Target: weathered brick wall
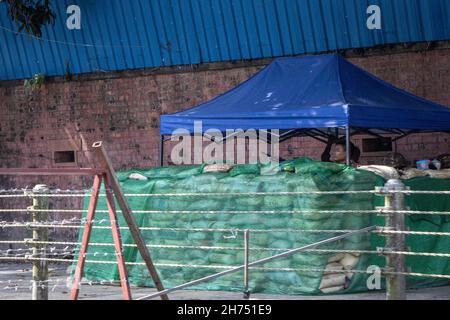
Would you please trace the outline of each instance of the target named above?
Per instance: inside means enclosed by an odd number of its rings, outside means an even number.
[[[67,83],[61,79],[53,79],[33,93],[26,92],[21,82],[0,82],[0,159],[2,167],[53,167],[53,151],[77,149],[78,164],[83,167],[89,166],[89,161],[83,150],[95,140],[104,140],[116,169],[155,166],[158,160],[159,136],[159,114],[182,110],[212,98],[244,81],[262,66],[250,66],[237,68],[175,73],[141,75],[121,77],[116,75],[102,78],[85,76]],[[419,53],[408,53],[356,58],[350,60],[394,85],[441,104],[450,105],[450,48]],[[448,135],[413,135],[398,142],[398,150],[412,160],[445,152],[450,149]],[[298,138],[286,142],[282,147],[282,155],[291,157],[306,154],[317,158],[320,154],[322,146],[307,138]],[[64,179],[60,182],[70,186],[72,179]]]
[[[107,74],[83,75],[69,82],[59,78],[47,80],[46,84],[33,92],[25,91],[22,81],[0,82],[0,167],[57,167],[53,161],[53,151],[77,150],[77,162],[80,167],[91,167],[88,153],[84,151],[96,140],[103,140],[116,169],[155,166],[158,162],[159,136],[159,115],[182,110],[208,100],[246,80],[263,66],[267,61],[255,62],[225,63],[209,66],[177,68],[145,71],[141,70]],[[450,48],[418,53],[414,52],[374,56],[349,59],[354,63],[395,85],[430,100],[450,106]],[[397,150],[402,153],[411,161],[450,152],[450,136],[443,134],[427,134],[423,135],[412,135],[397,142]],[[91,179],[74,177],[42,178],[30,178],[0,177],[0,188],[32,186],[43,182],[59,188],[70,188],[89,187]],[[295,138],[282,144],[281,155],[286,158],[303,155],[319,158],[324,145],[309,138]],[[51,204],[57,207],[72,206],[69,202]],[[165,158],[168,159],[170,149],[166,148]],[[361,136],[353,140],[360,145]],[[2,203],[2,207],[13,205]]]

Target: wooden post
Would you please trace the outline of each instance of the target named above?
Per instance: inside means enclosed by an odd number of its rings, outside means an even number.
[[[158,291],[163,291],[164,289],[147,247],[138,227],[132,214],[132,212],[121,188],[110,160],[104,149],[101,141],[97,141],[92,146],[99,162],[106,172],[108,183],[109,184],[104,186],[113,190],[117,202],[120,208],[124,218],[128,226],[129,230],[146,265]],[[168,300],[168,296],[165,294],[161,295],[161,299]]]
[[[45,227],[33,227],[32,236],[33,241],[32,252],[33,258],[44,258],[44,260],[33,260],[32,265],[32,300],[48,300],[48,261],[45,260],[46,256],[46,244],[37,244],[34,242],[44,242],[48,241],[48,229]],[[48,209],[48,199],[45,197],[33,197],[33,205],[27,209],[32,212],[32,221],[37,224],[45,222],[48,216],[48,212],[40,212],[34,210],[44,209]],[[31,195],[38,193],[44,193],[48,192],[47,185],[39,184],[34,187]]]

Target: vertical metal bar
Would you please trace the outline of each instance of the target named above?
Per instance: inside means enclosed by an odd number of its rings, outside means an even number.
[[[350,165],[350,127],[348,126],[346,126],[345,130],[346,148],[346,164],[349,165]]]
[[[307,245],[289,250],[275,255],[257,260],[252,262],[248,264],[249,267],[267,263],[280,258],[287,257],[295,253],[318,247],[318,246],[333,242],[358,234],[371,232],[377,228],[376,226],[372,226],[361,229],[350,231],[350,232],[333,237],[321,240],[317,242]],[[140,297],[136,300],[141,300],[154,298],[162,295],[189,287],[200,283],[209,281],[229,274],[243,270],[246,266],[242,265],[230,269],[195,280],[158,292]]]
[[[112,190],[107,186],[109,186],[109,182],[106,176],[104,176],[106,191],[107,204],[112,231],[113,238],[115,249],[115,253],[117,261],[122,291],[125,300],[131,300],[131,293],[128,280],[124,257],[123,256],[122,242],[115,208],[114,199],[112,194]]]
[[[244,293],[243,298],[245,299],[249,299],[250,297],[249,284],[249,234],[250,232],[247,228],[244,232],[244,283]]]
[[[160,141],[159,158],[159,165],[161,168],[164,164],[164,135],[160,135]]]
[[[405,255],[389,254],[389,251],[406,251],[405,240],[405,234],[390,233],[386,233],[386,247],[385,251],[386,255],[386,300],[406,300],[406,276],[403,274],[394,274],[398,273],[406,272],[405,261]],[[384,189],[387,192],[385,198],[385,208],[392,211],[405,210],[405,197],[404,193],[393,192],[406,190],[406,186],[398,179],[391,179],[386,182]],[[405,219],[404,214],[398,212],[394,212],[386,215],[385,225],[388,230],[401,231],[405,231]],[[395,272],[391,274],[388,272]]]
[[[48,261],[44,260],[33,260],[32,267],[32,300],[48,300]],[[48,212],[37,212],[33,210],[48,209],[48,198],[44,197],[33,197],[33,205],[29,209],[32,213],[32,219],[33,223],[41,223],[47,220],[48,216]],[[45,227],[36,227],[38,228],[33,228],[32,235],[33,242],[44,242],[48,241],[48,229]],[[32,250],[33,258],[46,258],[46,245],[33,243]],[[41,184],[34,186],[32,194],[49,192],[46,185]]]
[[[86,253],[88,248],[90,236],[92,229],[92,225],[98,200],[99,192],[101,184],[101,176],[95,174],[93,188],[88,208],[88,210],[84,227],[80,249],[78,256],[77,266],[76,267],[70,297],[72,300],[76,300],[78,298],[79,290],[79,285],[81,281],[83,273],[83,270],[86,258]]]

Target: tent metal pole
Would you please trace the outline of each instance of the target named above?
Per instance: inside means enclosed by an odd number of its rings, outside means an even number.
[[[346,149],[346,164],[349,165],[350,165],[350,128],[351,127],[347,126],[345,128]]]
[[[164,135],[160,135],[160,140],[159,157],[159,166],[162,167],[164,163],[163,164],[164,158]]]

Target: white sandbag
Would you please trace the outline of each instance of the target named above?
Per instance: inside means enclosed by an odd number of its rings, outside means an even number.
[[[345,269],[351,269],[354,267],[355,267],[359,260],[359,257],[357,257],[351,254],[347,253],[345,253],[344,257],[340,260],[340,264],[342,264]]]
[[[331,274],[323,276],[322,280],[320,284],[319,289],[321,289],[339,286],[344,286],[346,282],[346,278],[345,274],[341,273],[337,274]]]
[[[354,274],[355,273],[350,272],[346,272],[348,273],[345,273],[346,278],[349,280],[351,280]]]
[[[336,273],[335,271],[343,270],[344,269],[343,265],[337,262],[332,262],[332,263],[327,264],[325,269],[330,271],[325,271],[324,274],[325,275]]]
[[[364,166],[359,166],[358,169],[369,171],[374,173],[382,177],[387,180],[392,179],[398,179],[399,175],[398,171],[394,168],[389,166],[379,165],[368,165]]]
[[[340,286],[330,287],[321,289],[322,292],[325,293],[330,293],[339,291],[344,289],[344,285],[342,285]]]
[[[206,166],[205,166],[203,170],[204,173],[209,172],[227,172],[233,168],[235,166],[232,164],[211,164]]]
[[[428,174],[427,175],[433,178],[442,179],[450,179],[450,169],[443,169],[441,170],[426,170],[424,171]]]
[[[143,175],[139,173],[131,173],[128,178],[134,180],[139,180],[144,181],[149,179]]]
[[[344,259],[344,253],[339,253],[335,255],[334,255],[328,259],[328,263],[337,262],[341,260],[343,257]]]
[[[409,168],[403,170],[401,175],[400,178],[405,180],[413,178],[418,177],[426,176],[427,174],[424,170],[420,170],[415,168]]]

